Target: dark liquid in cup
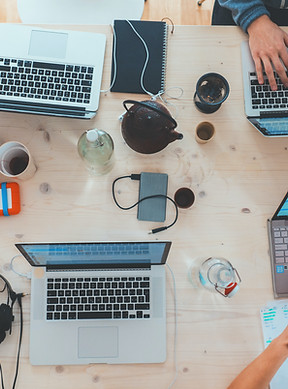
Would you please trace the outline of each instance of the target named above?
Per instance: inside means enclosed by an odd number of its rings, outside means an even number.
[[[20,157],[16,157],[12,158],[9,164],[9,169],[12,175],[17,175],[21,173],[27,168],[29,160],[29,156],[27,155],[23,155]]]
[[[207,128],[200,128],[197,130],[197,134],[200,139],[204,140],[208,140],[212,137],[213,133],[212,133],[211,129]]]
[[[189,208],[194,202],[195,196],[193,192],[188,188],[179,188],[175,194],[174,199],[179,208]]]

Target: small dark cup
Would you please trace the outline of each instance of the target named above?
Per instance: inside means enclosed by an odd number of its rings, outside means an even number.
[[[227,99],[230,90],[229,85],[226,79],[221,75],[217,73],[208,73],[201,76],[196,85],[196,91],[194,95],[194,102],[196,106],[201,112],[206,113],[212,113],[218,110],[223,102]]]
[[[194,202],[195,198],[195,196],[192,190],[184,187],[177,190],[174,196],[174,199],[176,203],[179,208],[188,208],[192,206]]]

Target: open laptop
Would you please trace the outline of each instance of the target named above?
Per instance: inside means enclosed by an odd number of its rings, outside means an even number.
[[[164,362],[166,358],[166,307],[165,264],[171,245],[170,241],[154,241],[152,242],[104,242],[58,243],[20,243],[15,245],[34,268],[32,279],[31,292],[30,360],[33,365],[50,365],[104,363],[155,363]]]
[[[0,110],[88,119],[94,117],[98,108],[106,41],[106,36],[102,34],[65,30],[53,30],[21,25],[0,23],[0,35],[5,38],[0,40]]]
[[[251,55],[248,43],[248,41],[244,41],[241,45],[244,94],[245,110],[246,115],[251,124],[259,130],[264,136],[273,137],[288,136],[288,89],[285,89],[278,75],[275,72],[275,77],[278,87],[277,91],[272,91],[267,78],[267,76],[263,86],[258,83],[254,62]]]
[[[276,298],[287,297],[288,295],[288,193],[287,193],[271,219],[268,220],[268,231],[270,251],[272,278],[274,295]]]

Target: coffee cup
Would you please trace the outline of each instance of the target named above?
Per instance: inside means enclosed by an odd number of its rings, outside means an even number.
[[[219,109],[221,105],[227,98],[230,90],[228,82],[223,76],[217,73],[208,73],[201,76],[196,85],[196,91],[194,95],[194,102],[197,108],[202,112],[208,114],[215,112]]]
[[[192,206],[194,202],[195,198],[195,196],[192,190],[188,188],[184,187],[182,187],[177,190],[174,196],[174,200],[179,208],[188,208]]]
[[[198,143],[206,143],[212,139],[215,134],[215,129],[212,123],[208,122],[200,122],[196,128],[195,138]]]
[[[25,180],[31,178],[35,173],[37,169],[32,157],[28,149],[22,143],[15,141],[10,141],[5,143],[0,146],[0,173],[5,176],[11,178],[17,178]]]

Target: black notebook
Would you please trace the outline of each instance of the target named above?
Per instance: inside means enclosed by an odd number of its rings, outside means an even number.
[[[117,36],[113,38],[113,54],[116,43],[116,68],[114,61],[114,55],[112,60],[111,83],[113,80],[114,72],[116,69],[116,78],[111,90],[113,92],[136,93],[146,93],[141,86],[140,78],[146,59],[146,52],[143,43],[126,20],[114,20],[114,34]],[[134,21],[129,21],[145,42],[149,51],[149,60],[143,78],[143,84],[145,89],[152,94],[156,94],[164,90],[166,66],[166,59],[167,37],[168,26],[165,22],[155,21]]]

